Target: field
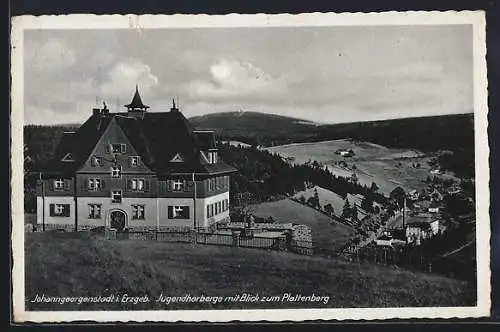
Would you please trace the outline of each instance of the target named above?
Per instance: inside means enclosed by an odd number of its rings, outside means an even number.
[[[304,224],[310,227],[316,248],[330,251],[334,251],[343,247],[354,234],[354,230],[346,225],[337,222],[320,212],[289,199],[285,199],[279,201],[269,202],[253,205],[250,212],[257,216],[262,217],[272,216],[277,221],[281,223],[293,223]]]
[[[299,192],[294,195],[294,198],[300,198],[302,195],[306,200],[314,195],[315,190],[317,190],[319,201],[322,208],[327,204],[331,204],[334,210],[334,214],[338,216],[342,214],[342,211],[345,201],[342,197],[335,193],[331,191],[318,186],[314,186],[303,191]],[[361,208],[361,204],[363,197],[362,195],[357,195],[347,194],[347,198],[351,206],[356,205],[358,212],[358,218],[361,219],[368,213]],[[375,203],[376,204],[380,206],[379,204]]]
[[[225,247],[129,240],[106,240],[95,235],[79,233],[27,233],[26,238],[25,264],[26,268],[26,310],[132,310],[165,309],[287,308],[378,307],[431,306],[462,306],[475,304],[475,291],[464,282],[435,275],[416,273],[367,264],[354,264],[326,258],[303,256],[282,252]],[[121,300],[111,303],[31,303],[36,294],[40,296],[112,296]],[[182,303],[161,303],[155,301],[161,294],[165,296],[189,296],[221,297],[221,301]],[[329,300],[320,302],[260,301],[266,296],[276,296],[282,299],[284,293],[314,295]],[[244,293],[260,296],[258,302],[232,301],[222,300],[226,297]],[[148,302],[135,304],[121,302],[125,293],[129,297],[148,297]]]
[[[419,190],[426,186],[423,182],[429,174],[430,168],[427,163],[430,158],[415,150],[390,148],[367,142],[360,142],[345,139],[310,143],[305,143],[276,146],[268,148],[269,152],[278,153],[284,157],[293,158],[295,163],[302,163],[315,160],[326,166],[335,174],[339,176],[349,177],[354,172],[358,177],[360,184],[370,186],[372,182],[376,183],[381,193],[388,194],[396,187],[400,186],[407,190],[415,189]],[[352,157],[345,157],[335,154],[336,149],[351,149],[356,154]],[[339,161],[347,162],[347,168],[338,166]],[[420,168],[415,168],[411,165],[420,163]],[[356,169],[351,169],[354,163]]]

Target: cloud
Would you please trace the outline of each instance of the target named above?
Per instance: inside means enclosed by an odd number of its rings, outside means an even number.
[[[256,96],[281,91],[285,88],[284,80],[273,77],[260,68],[248,62],[223,59],[209,67],[210,80],[196,80],[187,84],[187,93],[193,98],[197,99],[202,98],[215,99],[219,99],[250,96]]]
[[[107,79],[99,88],[101,92],[104,96],[110,96],[114,97],[119,96],[127,96],[133,94],[133,88],[137,83],[139,86],[141,91],[145,91],[150,89],[157,85],[159,81],[158,77],[153,74],[150,67],[141,61],[133,59],[134,60],[126,60],[118,62],[114,67],[112,67],[108,75]]]
[[[51,38],[44,42],[37,48],[33,49],[31,53],[27,55],[28,65],[37,72],[60,72],[72,66],[76,63],[75,51],[69,47],[65,42],[54,38]]]

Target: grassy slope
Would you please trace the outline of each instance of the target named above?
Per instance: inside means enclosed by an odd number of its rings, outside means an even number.
[[[302,163],[311,160],[315,160],[324,164],[335,174],[339,176],[349,177],[354,172],[358,176],[360,184],[370,186],[372,182],[376,182],[380,192],[388,195],[395,187],[400,186],[407,190],[416,189],[420,190],[424,185],[421,180],[425,179],[429,174],[429,168],[427,164],[428,158],[415,158],[419,153],[410,149],[403,149],[389,148],[379,145],[367,142],[353,142],[349,140],[336,140],[319,142],[285,145],[268,148],[269,151],[274,152],[287,157],[294,157],[297,163]],[[345,158],[334,153],[338,149],[351,149],[355,152],[355,156],[350,158]],[[358,168],[354,171],[350,170],[346,170],[335,165],[339,161],[345,161],[350,167],[353,163]],[[421,163],[421,168],[416,169],[411,167],[412,163]],[[414,158],[407,160],[395,160],[401,157]]]
[[[301,256],[287,253],[250,249],[170,243],[125,240],[121,241],[110,241],[80,234],[30,233],[26,235],[26,297],[28,310],[165,309],[201,308],[206,309],[239,308],[348,307],[433,306],[473,305],[475,297],[464,282],[438,276],[421,274],[364,264],[354,264],[318,257]],[[290,302],[258,303],[238,303],[174,305],[158,304],[154,302],[161,292],[165,295],[220,296],[236,295],[245,292],[268,296],[280,295],[287,292],[330,297],[329,304],[303,304]],[[43,293],[47,296],[91,296],[127,293],[132,296],[149,295],[151,302],[147,304],[80,305],[76,304],[33,304],[29,302],[35,295]]]
[[[266,217],[271,216],[277,221],[282,223],[286,223],[290,222],[294,223],[305,224],[311,228],[312,236],[316,246],[320,249],[324,249],[333,251],[344,246],[354,233],[353,229],[332,219],[320,212],[289,199],[263,203],[252,206],[252,213],[258,216]]]

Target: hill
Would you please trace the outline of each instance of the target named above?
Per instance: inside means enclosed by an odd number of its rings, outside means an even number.
[[[290,134],[301,137],[312,137],[315,129],[317,125],[313,122],[300,119],[272,114],[253,112],[239,111],[241,112],[230,112],[209,114],[201,116],[192,117],[188,119],[197,129],[206,129],[215,130],[221,137],[225,137],[256,145],[265,144],[271,141],[281,141]]]
[[[458,176],[474,177],[474,117],[472,113],[437,116],[395,119],[387,120],[333,124],[317,124],[297,119],[275,115],[252,112],[231,112],[212,114],[191,118],[193,125],[199,129],[215,129],[224,140],[236,140],[255,145],[272,146],[295,143],[316,142],[349,138],[360,141],[366,141],[391,148],[407,148],[416,149],[426,152],[434,152],[442,150],[452,151],[453,154],[442,157],[440,161],[442,167],[454,171]]]
[[[336,221],[320,212],[312,208],[289,199],[282,200],[257,204],[251,206],[251,212],[257,216],[266,218],[270,216],[279,223],[298,223],[306,225],[310,227],[317,251],[326,252],[334,252],[342,247],[352,238],[355,233],[354,229]]]
[[[459,146],[459,142],[466,142],[470,147],[473,137],[473,113],[383,120],[334,124],[320,124],[300,119],[258,112],[240,112],[216,113],[193,117],[189,119],[197,129],[213,129],[223,136],[231,137],[235,136],[252,137],[258,140],[263,140],[259,144],[267,146],[287,144],[289,142],[307,142],[349,138],[368,141],[390,147],[404,147],[419,148],[423,150],[434,150],[438,147],[452,149]]]
[[[106,240],[84,233],[28,233],[25,240],[26,288],[26,310],[112,310],[185,309],[290,308],[311,307],[324,308],[361,307],[456,306],[474,305],[476,291],[465,282],[435,275],[417,273],[361,263],[355,264],[327,258],[303,256],[282,252],[238,248],[144,241],[124,240]],[[155,300],[160,296],[186,296],[225,297],[244,293],[263,296],[282,296],[286,293],[328,297],[328,301],[307,303],[284,301],[262,302],[219,301],[182,303],[160,303]],[[48,296],[92,297],[113,295],[121,299],[125,293],[129,297],[148,297],[149,303],[115,303],[31,303],[36,294]]]

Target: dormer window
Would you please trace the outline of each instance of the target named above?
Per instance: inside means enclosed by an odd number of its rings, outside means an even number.
[[[214,164],[218,162],[218,156],[217,151],[209,151],[207,155],[208,162],[211,164]]]
[[[171,159],[171,162],[183,162],[183,160],[182,156],[178,153]]]
[[[62,159],[61,161],[66,162],[73,162],[74,160],[71,153],[67,153]]]

